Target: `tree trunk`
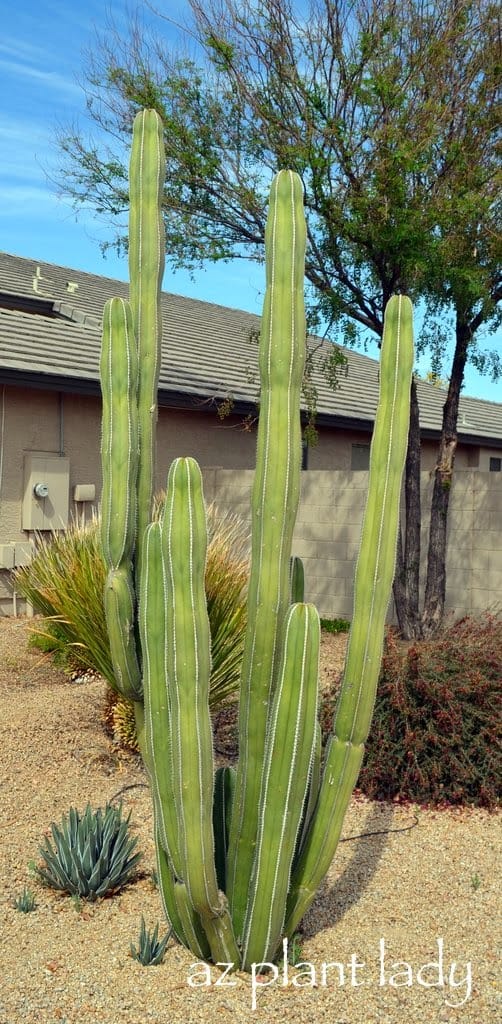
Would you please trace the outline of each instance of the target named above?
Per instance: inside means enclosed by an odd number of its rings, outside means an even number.
[[[420,638],[422,626],[419,608],[419,584],[421,540],[420,447],[420,434],[419,411],[416,382],[412,378],[410,401],[410,420],[405,475],[404,549],[401,529],[398,534],[398,542],[396,568],[393,590],[396,611],[400,632],[404,640]]]
[[[456,343],[451,376],[446,400],[443,410],[443,419],[438,458],[434,473],[434,482],[431,506],[426,581],[422,625],[423,636],[429,636],[436,632],[441,624],[444,612],[446,579],[447,522],[455,455],[458,437],[457,426],[459,402],[471,333],[469,323],[457,313],[456,328]]]

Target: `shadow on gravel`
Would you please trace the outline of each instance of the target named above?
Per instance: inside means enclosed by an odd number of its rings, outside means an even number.
[[[319,891],[314,904],[306,919],[302,930],[305,937],[312,937],[326,927],[332,927],[361,899],[377,869],[379,861],[388,842],[394,811],[393,806],[388,804],[376,804],[364,822],[363,833],[352,840],[349,836],[339,842],[347,842],[354,847],[354,852],[344,870],[333,885],[324,884]],[[317,903],[322,903],[323,915],[316,915],[316,907]],[[369,836],[365,833],[376,833]]]

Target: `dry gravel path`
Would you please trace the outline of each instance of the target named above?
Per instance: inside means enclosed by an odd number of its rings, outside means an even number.
[[[0,1024],[171,1024],[287,1021],[296,1024],[324,1021],[334,1024],[412,1024],[454,1021],[463,1024],[496,1024],[497,872],[500,847],[499,817],[482,812],[431,812],[417,809],[418,826],[399,832],[413,821],[415,809],[378,805],[354,798],[344,826],[344,837],[374,831],[380,834],[341,844],[322,893],[306,919],[301,954],[304,965],[299,974],[280,972],[277,982],[257,992],[257,1008],[253,1011],[250,978],[235,975],[230,986],[189,986],[194,956],[171,942],[162,966],[143,968],[128,955],[130,941],[136,941],[142,913],[151,927],[161,918],[160,901],[148,875],[153,867],[150,803],[141,768],[134,759],[116,754],[100,729],[103,687],[99,681],[72,684],[45,659],[26,648],[27,622],[7,619],[0,621],[1,771],[0,922],[2,945],[0,996]],[[33,882],[28,869],[44,830],[71,806],[102,805],[124,787],[137,786],[124,791],[124,808],[130,810],[144,853],[143,876],[119,895],[79,909],[71,900]],[[331,677],[341,659],[343,640],[326,638],[323,651],[324,679]],[[21,914],[11,905],[25,885],[35,891],[37,906],[32,914]],[[419,972],[425,963],[437,961],[442,947],[443,979],[436,966]]]

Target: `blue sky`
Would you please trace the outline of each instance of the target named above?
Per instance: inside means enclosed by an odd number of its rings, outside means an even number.
[[[110,14],[118,28],[126,25],[131,7],[126,0],[110,0],[106,5],[95,0],[87,0],[85,5],[68,4],[67,0],[25,0],[21,5],[11,4],[2,13],[2,34],[0,38],[0,85],[4,103],[0,112],[0,249],[14,254],[127,280],[127,262],[110,251],[104,259],[99,244],[110,238],[111,229],[90,210],[77,214],[58,195],[49,177],[59,160],[54,140],[56,126],[77,121],[86,128],[85,100],[81,84],[85,62],[85,50],[92,47],[96,31],[104,29]],[[263,294],[263,269],[247,261],[236,261],[228,265],[210,265],[193,279],[186,273],[166,269],[164,284],[166,290],[260,313]],[[502,399],[502,385],[493,383],[470,367],[464,389],[466,394],[497,401]],[[160,7],[174,18],[186,8],[185,0],[164,0]],[[158,23],[161,32],[169,31],[165,22]],[[369,345],[368,354],[376,355],[376,348]],[[422,361],[419,371],[426,373],[427,365]],[[495,342],[488,339],[486,344],[494,348]]]

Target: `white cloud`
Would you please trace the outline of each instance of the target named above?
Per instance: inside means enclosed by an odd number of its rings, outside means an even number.
[[[58,92],[64,92],[65,95],[72,94],[77,94],[81,97],[81,88],[71,79],[57,72],[49,70],[45,70],[31,66],[21,61],[9,60],[0,58],[0,69],[8,74],[11,74],[17,78],[27,78],[35,81],[43,85],[48,89]]]

